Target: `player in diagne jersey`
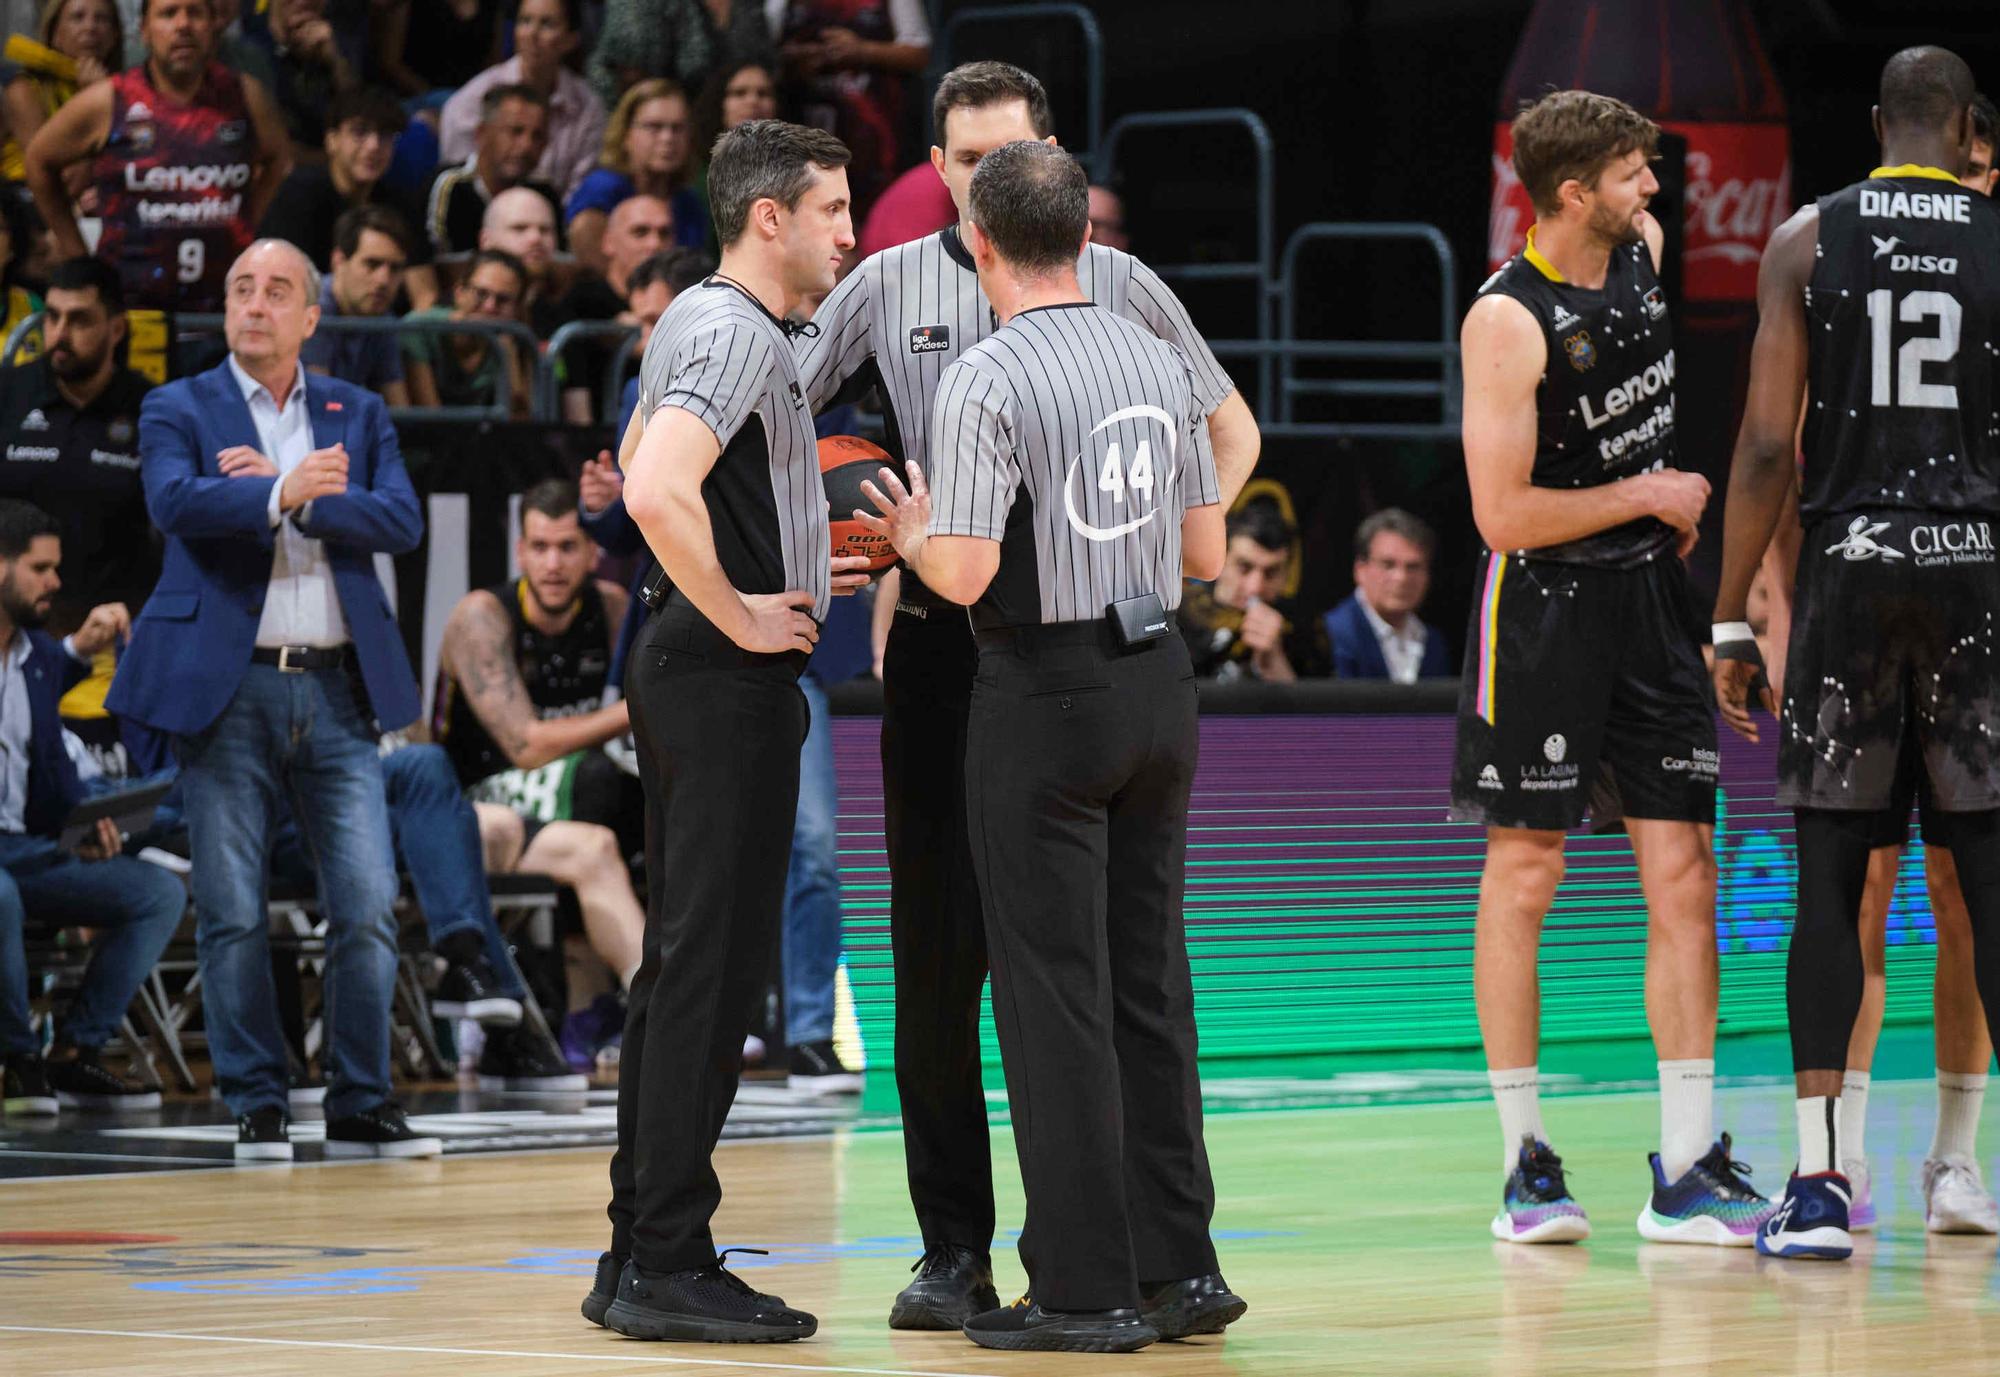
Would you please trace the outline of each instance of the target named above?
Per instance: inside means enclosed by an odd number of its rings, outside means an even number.
[[[1476,920],[1475,979],[1479,1018],[1503,1134],[1503,1200],[1490,1228],[1505,1243],[1561,1242],[1586,1237],[1590,1229],[1542,1129],[1538,1097],[1539,934],[1563,873],[1564,834],[1589,812],[1596,827],[1625,826],[1649,909],[1646,1012],[1660,1060],[1661,1138],[1638,1231],[1652,1241],[1747,1246],[1770,1204],[1747,1183],[1726,1134],[1714,1137],[1712,1095],[1717,998],[1712,837],[1718,756],[1695,615],[1680,557],[1692,546],[1709,485],[1677,467],[1671,326],[1656,269],[1662,234],[1644,208],[1658,185],[1650,169],[1658,129],[1619,100],[1569,90],[1539,100],[1514,121],[1514,160],[1538,210],[1525,250],[1484,285],[1464,324],[1464,446],[1476,521],[1488,548],[1469,635],[1452,792],[1453,817],[1485,825],[1488,839]]]
[[[213,12],[207,0],[148,0],[141,19],[148,60],[83,90],[50,119],[25,151],[26,178],[63,258],[87,253],[70,191],[95,190],[95,212],[103,222],[96,253],[118,269],[129,306],[165,310],[220,312],[227,269],[245,247],[291,163],[283,118],[259,83],[216,62]]]
[[[1951,848],[1972,933],[1972,961],[1990,1032],[2000,990],[2000,690],[1996,681],[1995,622],[2000,602],[1992,523],[2000,511],[2000,414],[1995,411],[1995,328],[2000,325],[2000,209],[1958,185],[1972,144],[1974,84],[1964,61],[1939,48],[1900,51],[1884,68],[1875,119],[1883,163],[1867,178],[1803,209],[1774,235],[1759,275],[1760,318],[1746,412],[1733,459],[1715,632],[1718,705],[1734,729],[1752,736],[1751,699],[1779,713],[1779,801],[1797,810],[1799,912],[1788,955],[1787,990],[1798,1098],[1799,1160],[1783,1206],[1758,1235],[1759,1250],[1783,1257],[1845,1258],[1850,1253],[1852,1184],[1844,1174],[1840,1118],[1843,1071],[1864,985],[1857,921],[1871,844],[1903,778],[1921,773],[1940,842]],[[1785,682],[1776,695],[1761,680],[1760,656],[1744,621],[1747,592],[1793,481],[1793,437],[1803,412],[1799,507],[1804,530]]]

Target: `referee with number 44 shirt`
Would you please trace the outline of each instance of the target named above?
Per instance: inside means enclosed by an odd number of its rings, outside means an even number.
[[[930,434],[935,493],[910,461],[908,490],[887,467],[867,493],[882,515],[855,514],[891,540],[911,571],[940,597],[971,606],[978,651],[965,761],[968,822],[992,968],[993,1001],[1027,1202],[1020,1248],[1030,1292],[1017,1304],[969,1317],[965,1336],[988,1348],[1125,1352],[1171,1335],[1219,1331],[1247,1308],[1222,1282],[1208,1228],[1215,1197],[1203,1140],[1192,992],[1182,915],[1187,812],[1198,749],[1193,668],[1172,619],[1185,575],[1212,579],[1221,569],[1225,540],[1221,495],[1192,364],[1184,352],[1090,301],[1078,281],[1077,260],[1088,233],[1088,179],[1073,158],[1051,144],[1022,140],[988,152],[971,177],[965,241],[1001,329],[963,354],[940,378]]]

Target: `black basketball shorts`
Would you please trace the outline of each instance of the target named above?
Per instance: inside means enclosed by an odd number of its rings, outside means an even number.
[[[1975,515],[1884,510],[1822,518],[1808,527],[1801,550],[1793,627],[1780,718],[1778,802],[1793,807],[1877,812],[1906,804],[1914,764],[1928,785],[1928,803],[1945,814],[2000,808],[2000,660],[1996,660],[1996,614],[2000,614],[2000,565],[1996,565],[1992,519]]]
[[[1608,569],[1487,553],[1471,618],[1459,707],[1451,812],[1452,819],[1492,826],[1547,830],[1572,830],[1589,815],[1596,830],[1617,830],[1625,817],[1713,823],[1719,764],[1711,690],[1684,567],[1668,554],[1633,569]]]

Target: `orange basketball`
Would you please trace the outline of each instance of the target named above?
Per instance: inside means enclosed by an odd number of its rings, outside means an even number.
[[[895,563],[898,557],[888,539],[870,531],[852,517],[856,509],[873,514],[879,511],[861,490],[862,480],[870,480],[881,490],[880,469],[886,466],[894,470],[897,466],[884,450],[866,439],[848,435],[833,435],[818,440],[818,457],[830,520],[833,557],[864,556],[870,561],[865,567],[871,572],[883,570]]]

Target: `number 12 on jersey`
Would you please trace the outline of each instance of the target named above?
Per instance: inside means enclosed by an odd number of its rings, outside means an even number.
[[[1945,291],[1913,290],[1896,302],[1890,289],[1871,290],[1865,299],[1871,328],[1871,403],[1875,406],[1957,409],[1958,401],[1955,384],[1924,382],[1922,372],[1925,363],[1943,363],[1955,358],[1959,350],[1962,312],[1958,300]],[[1892,316],[1906,324],[1916,324],[1933,317],[1938,321],[1934,333],[1914,335],[1892,350],[1896,357],[1894,396],[1891,382]]]

